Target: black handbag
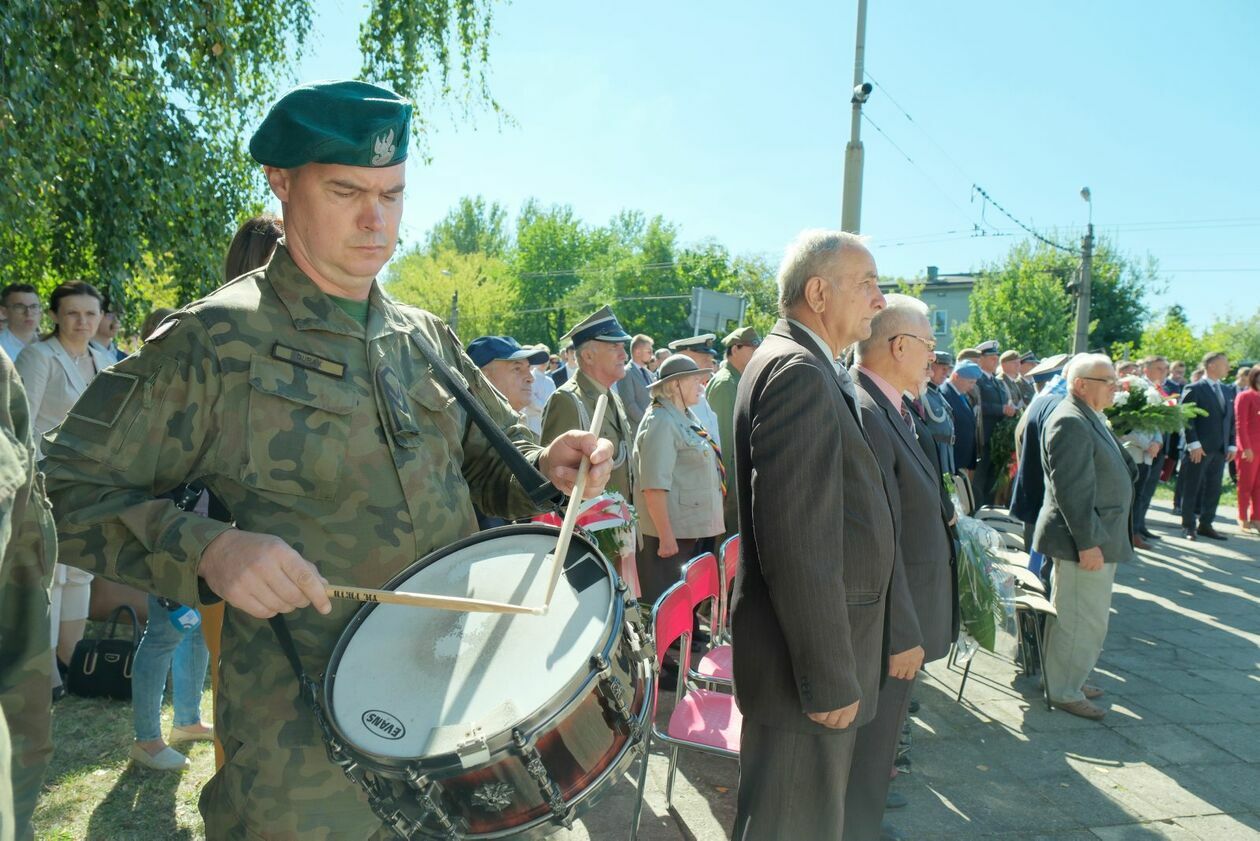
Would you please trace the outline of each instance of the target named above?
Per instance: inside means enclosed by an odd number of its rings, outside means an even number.
[[[105,697],[129,701],[132,697],[132,669],[140,637],[137,615],[130,605],[121,605],[112,611],[102,636],[81,639],[75,646],[65,681],[67,692],[84,697]],[[124,611],[129,614],[132,625],[131,639],[114,638],[120,616]]]

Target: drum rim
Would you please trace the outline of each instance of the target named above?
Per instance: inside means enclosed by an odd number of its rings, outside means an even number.
[[[379,603],[372,602],[361,605],[343,630],[319,681],[326,720],[346,751],[350,751],[361,764],[379,773],[392,774],[404,769],[417,768],[438,778],[466,770],[458,755],[453,753],[406,757],[385,756],[366,749],[349,739],[339,726],[331,702],[338,666],[350,639]],[[529,713],[508,730],[485,734],[484,741],[492,758],[512,749],[512,732],[519,730],[532,741],[534,735],[586,697],[588,685],[598,680],[598,673],[588,662],[587,672],[578,672],[549,697],[546,703]],[[422,557],[387,581],[380,589],[391,590],[420,570],[454,553],[492,538],[507,537],[517,534],[559,534],[559,527],[540,523],[523,523],[498,527],[477,532]],[[619,575],[594,542],[575,530],[574,536],[589,548],[603,565],[612,589],[612,596],[606,618],[606,632],[602,645],[590,654],[610,658],[622,633],[626,607],[624,598],[618,587]],[[568,551],[572,552],[577,543],[571,543]]]

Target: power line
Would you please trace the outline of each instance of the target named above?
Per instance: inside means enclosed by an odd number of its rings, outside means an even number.
[[[861,116],[902,155],[913,167],[919,171],[928,182],[935,189],[968,221],[974,223],[968,213],[962,209],[946,191],[894,141],[864,110]]]
[[[997,202],[981,187],[977,184],[973,184],[972,189],[1019,227],[1039,241],[1050,246],[1068,253],[1078,253],[1075,249],[1064,246],[1045,237],[1016,217]]]

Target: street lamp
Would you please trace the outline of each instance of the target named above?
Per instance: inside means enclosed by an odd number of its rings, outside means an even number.
[[[1089,221],[1087,227],[1087,232],[1082,241],[1081,281],[1077,301],[1075,335],[1072,349],[1074,354],[1087,351],[1090,315],[1093,238],[1092,211],[1092,194],[1088,186],[1081,188],[1080,195],[1089,206]]]

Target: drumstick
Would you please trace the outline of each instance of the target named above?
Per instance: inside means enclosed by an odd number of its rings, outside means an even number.
[[[472,598],[392,591],[340,585],[325,585],[325,591],[329,598],[392,604],[466,612],[508,613],[542,615],[546,613],[546,607],[532,607]]]
[[[555,552],[555,559],[543,607],[544,611],[548,608],[555,592],[581,505],[590,465],[589,457],[584,456],[581,461],[570,500],[562,525]],[[601,394],[597,401],[591,422],[590,432],[598,437],[606,410],[608,399],[607,394]]]

